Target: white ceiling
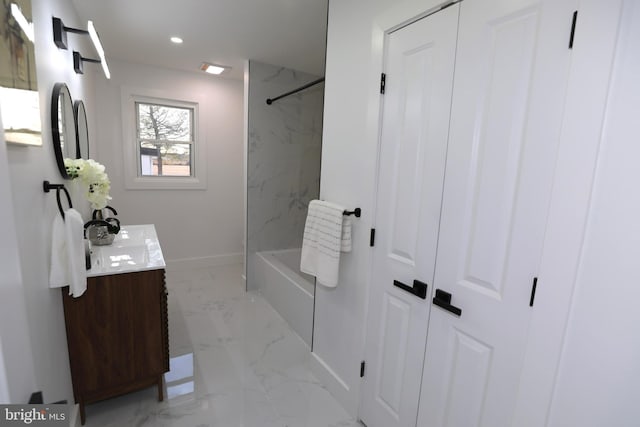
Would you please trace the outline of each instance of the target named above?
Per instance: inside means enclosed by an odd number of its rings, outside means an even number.
[[[107,60],[113,59],[197,72],[202,62],[232,66],[233,70],[224,73],[226,77],[241,79],[243,75],[243,60],[249,59],[281,66],[318,75],[324,75],[324,59],[325,53],[327,0],[72,0],[82,20],[93,20],[105,50]],[[184,39],[183,45],[174,45],[168,38],[175,35]]]

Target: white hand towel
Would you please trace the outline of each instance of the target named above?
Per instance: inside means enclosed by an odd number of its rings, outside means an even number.
[[[313,200],[309,205],[305,227],[302,248],[300,270],[306,273],[316,276],[318,283],[328,287],[336,287],[338,282],[340,254],[341,250],[351,251],[351,234],[350,219],[343,215],[344,207],[328,202]]]
[[[65,236],[67,241],[68,263],[69,267],[68,272],[68,277],[70,289],[70,294],[74,297],[79,297],[86,291],[87,285],[84,237],[84,222],[79,212],[74,209],[70,209],[65,212]]]
[[[50,274],[50,287],[53,288],[62,287],[67,285],[67,256],[64,221],[59,213],[55,215],[52,227],[51,263]]]
[[[86,291],[87,285],[83,233],[84,229],[82,217],[76,209],[70,209],[65,212],[65,220],[58,214],[53,222],[52,239],[52,259],[50,274],[50,287],[56,287],[69,286],[69,294],[75,297],[79,297]]]

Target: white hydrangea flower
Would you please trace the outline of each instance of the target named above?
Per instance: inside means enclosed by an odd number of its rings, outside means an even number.
[[[66,169],[69,176],[73,179],[77,179],[83,186],[85,196],[90,203],[92,208],[98,210],[103,209],[111,198],[109,195],[110,189],[110,181],[103,165],[91,159],[70,159],[68,158],[64,160]]]

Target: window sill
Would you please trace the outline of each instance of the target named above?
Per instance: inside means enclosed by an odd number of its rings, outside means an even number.
[[[183,177],[137,177],[135,178],[126,180],[125,187],[128,190],[206,190],[206,182],[196,177],[187,178]]]

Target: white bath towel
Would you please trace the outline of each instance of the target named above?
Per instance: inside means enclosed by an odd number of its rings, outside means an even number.
[[[75,297],[81,296],[85,291],[87,287],[84,241],[83,233],[84,229],[82,217],[76,209],[68,209],[65,213],[64,221],[59,213],[54,219],[52,234],[50,284],[50,288],[69,286],[69,294]]]
[[[342,228],[341,237],[341,249],[340,247],[341,252],[350,252],[352,247],[351,238],[351,216],[343,216]]]
[[[328,287],[337,287],[339,272],[340,251],[347,252],[351,250],[351,223],[350,218],[343,215],[344,207],[328,202],[313,200],[309,205],[305,227],[301,255],[300,270],[316,277],[318,283]]]

